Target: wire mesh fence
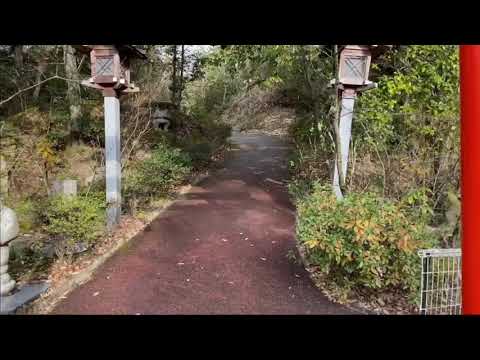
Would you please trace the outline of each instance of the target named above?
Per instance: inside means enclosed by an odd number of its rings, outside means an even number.
[[[420,314],[427,315],[457,315],[461,314],[461,249],[427,249],[419,252],[422,264],[421,284],[420,305]]]

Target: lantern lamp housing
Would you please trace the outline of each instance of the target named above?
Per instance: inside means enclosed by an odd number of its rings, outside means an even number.
[[[120,81],[121,75],[121,69],[120,56],[118,50],[112,45],[94,45],[91,54],[91,82],[104,86],[114,86]]]
[[[131,81],[131,72],[130,67],[132,60],[136,59],[147,60],[147,56],[143,52],[132,45],[72,45],[79,52],[85,54],[90,54],[91,64],[91,77],[87,80],[82,81],[83,85],[100,90],[112,89],[122,94],[134,92],[138,92],[139,88],[134,85]]]
[[[339,82],[344,85],[361,86],[368,84],[368,79],[371,60],[371,53],[369,47],[364,45],[347,45],[340,51],[339,72]]]

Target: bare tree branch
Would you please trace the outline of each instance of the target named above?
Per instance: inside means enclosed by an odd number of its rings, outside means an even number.
[[[79,80],[70,79],[66,78],[56,75],[54,75],[26,88],[20,90],[13,94],[9,97],[5,99],[0,101],[0,106],[1,106],[15,98],[17,96],[21,94],[38,86],[42,85],[42,84],[54,79],[60,79],[65,81],[69,81],[81,83],[81,81]]]

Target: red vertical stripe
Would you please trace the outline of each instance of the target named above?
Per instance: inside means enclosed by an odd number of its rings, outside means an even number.
[[[462,306],[463,314],[474,315],[480,314],[480,45],[462,45],[460,49],[460,67],[461,119],[461,157],[462,219]]]

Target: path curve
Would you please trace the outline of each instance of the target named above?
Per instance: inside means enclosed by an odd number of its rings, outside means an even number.
[[[76,289],[54,309],[53,314],[350,314],[349,310],[331,302],[313,285],[305,269],[286,256],[295,249],[295,215],[285,185],[288,172],[287,163],[289,148],[286,143],[275,137],[234,133],[231,139],[234,147],[225,160],[225,167],[195,186],[184,199],[176,201],[160,216],[152,222],[150,229],[131,241],[128,246],[115,254],[98,269],[90,281]]]

